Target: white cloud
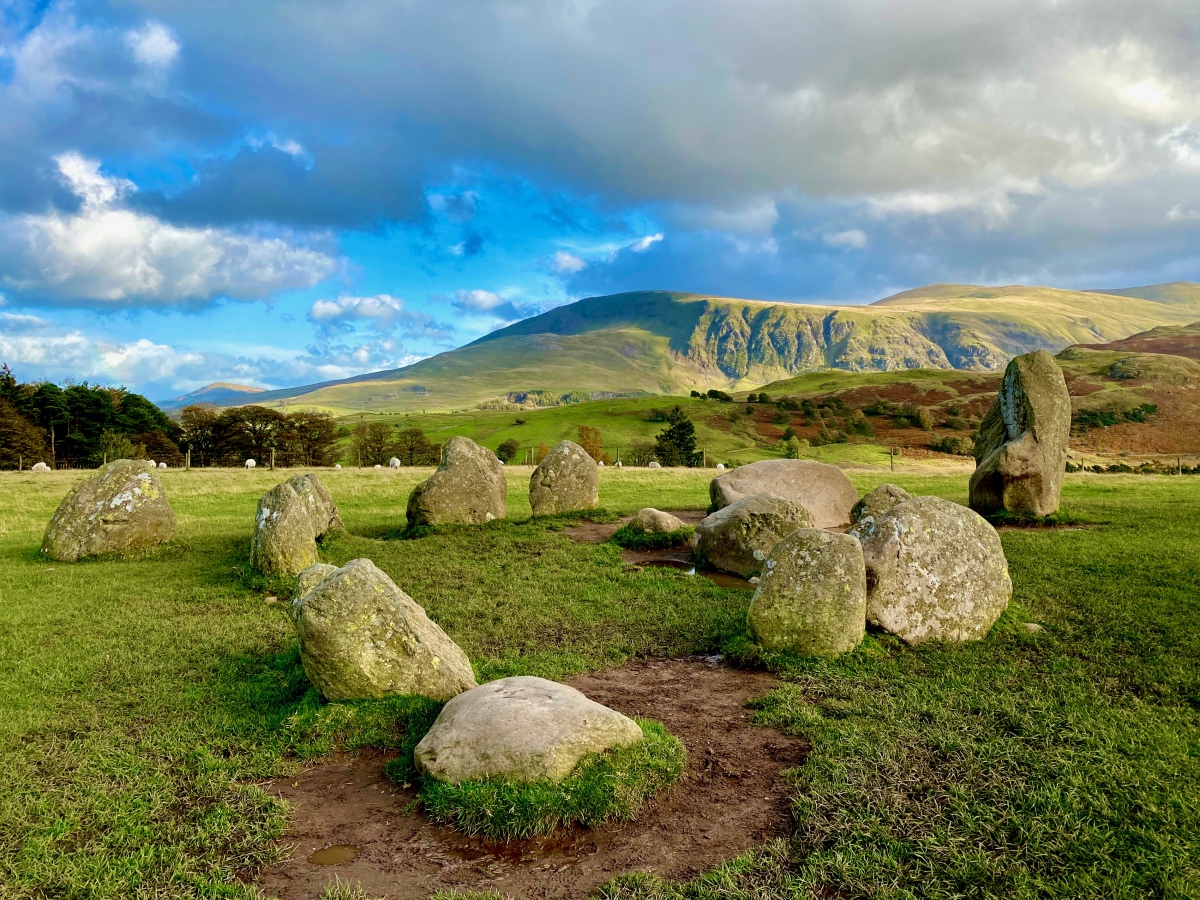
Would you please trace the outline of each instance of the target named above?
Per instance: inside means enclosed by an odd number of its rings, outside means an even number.
[[[311,306],[307,319],[318,326],[320,335],[327,337],[335,333],[353,331],[353,322],[368,322],[375,331],[389,335],[398,328],[408,337],[419,336],[441,341],[449,338],[453,330],[452,326],[439,323],[426,313],[406,309],[403,299],[384,294],[366,297],[354,296],[340,296],[334,299],[319,299]]]
[[[160,22],[150,21],[138,29],[126,33],[125,40],[135,59],[141,66],[153,69],[162,69],[171,65],[178,56],[180,47],[169,29]]]
[[[552,267],[555,272],[560,274],[571,275],[580,271],[586,267],[588,263],[580,257],[565,251],[560,250],[555,253],[552,260]]]
[[[1185,208],[1181,202],[1170,208],[1166,215],[1167,220],[1173,222],[1195,221],[1200,220],[1200,212],[1190,208]]]
[[[645,236],[631,243],[629,247],[633,252],[640,253],[647,251],[654,244],[663,240],[664,236],[661,232],[654,234]]]
[[[480,289],[456,291],[452,305],[461,310],[473,312],[491,312],[508,302],[497,293]]]
[[[284,290],[311,286],[332,274],[338,263],[328,254],[284,239],[223,229],[178,227],[127,207],[123,201],[137,188],[128,180],[101,173],[98,162],[76,153],[64,153],[54,158],[64,184],[83,201],[76,212],[50,211],[0,219],[0,284],[30,300],[65,305],[94,305],[104,307],[195,305],[223,296],[239,299],[258,299]]]
[[[823,235],[823,240],[826,245],[835,248],[844,248],[863,249],[868,245],[868,237],[862,230],[856,229],[847,230]]]

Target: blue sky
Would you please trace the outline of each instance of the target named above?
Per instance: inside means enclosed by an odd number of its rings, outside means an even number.
[[[895,291],[936,281],[1104,287],[1200,278],[1200,5],[1193,2],[882,0],[716,2],[712,0],[591,0],[244,2],[0,0],[0,355],[22,378],[122,383],[161,399],[216,381],[283,387],[395,367],[473,340],[493,328],[586,295],[655,288],[801,302],[870,302]]]

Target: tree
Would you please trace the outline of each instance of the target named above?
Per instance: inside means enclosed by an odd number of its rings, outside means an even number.
[[[799,459],[804,457],[804,451],[810,447],[810,441],[799,438],[793,434],[792,436],[781,441],[784,456],[789,459]]]
[[[300,411],[286,416],[282,430],[282,434],[288,450],[286,465],[316,466],[332,466],[340,456],[338,445],[338,430],[332,416],[327,413]]]
[[[399,432],[393,445],[396,457],[400,459],[402,465],[409,466],[419,466],[436,465],[439,461],[440,452],[419,428],[408,428]]]
[[[139,443],[135,444],[126,434],[107,428],[100,436],[96,450],[100,463],[111,462],[120,459],[146,459],[146,447]]]
[[[639,440],[635,440],[631,442],[628,450],[625,455],[629,464],[635,466],[645,466],[655,459],[655,445],[652,441]]]
[[[544,460],[551,450],[550,446],[542,442],[534,451],[533,458],[534,465],[539,465]]]
[[[211,465],[219,459],[220,454],[218,413],[214,407],[201,405],[191,405],[183,409],[180,416],[181,428],[181,444],[185,450],[191,450],[193,465],[202,466]]]
[[[655,439],[655,456],[663,466],[696,466],[696,445],[694,425],[679,406],[675,406],[669,414],[667,427]]]
[[[218,437],[226,461],[236,465],[246,458],[252,458],[260,462],[269,460],[271,450],[280,448],[285,417],[280,411],[260,406],[247,406],[223,410],[218,417]]]
[[[134,439],[135,446],[140,445],[143,449],[143,457],[153,460],[157,463],[166,463],[172,467],[179,467],[184,464],[185,458],[178,445],[160,430],[154,430],[138,436]]]
[[[516,458],[521,448],[520,442],[515,439],[510,438],[501,443],[497,449],[496,454],[501,461],[507,463]]]
[[[382,465],[387,463],[392,446],[392,427],[384,422],[360,422],[353,432],[353,444],[357,453],[359,465],[365,466]]]
[[[42,431],[32,422],[20,414],[15,406],[7,399],[0,397],[0,468],[16,468],[21,465],[27,468],[37,461],[44,461],[46,450]]]
[[[604,460],[603,441],[601,433],[598,428],[586,425],[580,425],[578,429],[579,444],[592,459],[598,462]]]
[[[917,410],[916,419],[916,424],[924,430],[929,431],[933,429],[935,425],[935,419],[933,414],[929,407],[923,406]]]

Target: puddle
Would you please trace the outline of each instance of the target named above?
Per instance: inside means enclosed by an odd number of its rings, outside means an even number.
[[[326,847],[316,851],[308,857],[308,862],[317,865],[327,866],[343,864],[355,859],[361,852],[361,848],[357,846],[340,844]]]
[[[670,568],[682,571],[688,575],[699,575],[724,588],[747,590],[755,590],[756,586],[740,576],[714,570],[703,569],[699,570],[690,562],[670,558],[645,560],[639,564],[644,567],[659,567]]]

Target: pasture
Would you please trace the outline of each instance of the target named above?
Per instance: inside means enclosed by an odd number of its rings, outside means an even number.
[[[1063,509],[1087,527],[1004,531],[1002,536],[1015,588],[1013,603],[987,640],[958,648],[907,646],[879,634],[835,662],[760,655],[743,637],[749,594],[670,570],[627,568],[614,545],[576,543],[561,530],[571,519],[528,520],[528,467],[511,467],[508,521],[402,539],[406,495],[430,470],[320,472],[348,527],[321,551],[330,563],[369,556],[469,653],[480,681],[518,673],[560,679],[642,658],[721,653],[738,666],[770,668],[781,685],[755,702],[757,721],[806,738],[812,755],[790,773],[791,821],[777,839],[691,882],[671,885],[646,875],[625,874],[602,889],[604,898],[1069,898],[1200,897],[1200,505],[1193,478],[1068,475]],[[336,749],[373,746],[371,730],[331,727],[307,684],[283,607],[289,586],[248,572],[249,539],[257,500],[285,472],[167,471],[162,476],[181,525],[177,539],[136,559],[53,564],[38,557],[42,530],[69,487],[89,473],[0,474],[0,898],[255,897],[255,873],[289,852],[280,842],[289,813],[264,785]],[[709,470],[602,470],[601,505],[610,512],[706,508]],[[965,473],[850,471],[860,493],[883,481],[965,503]]]

